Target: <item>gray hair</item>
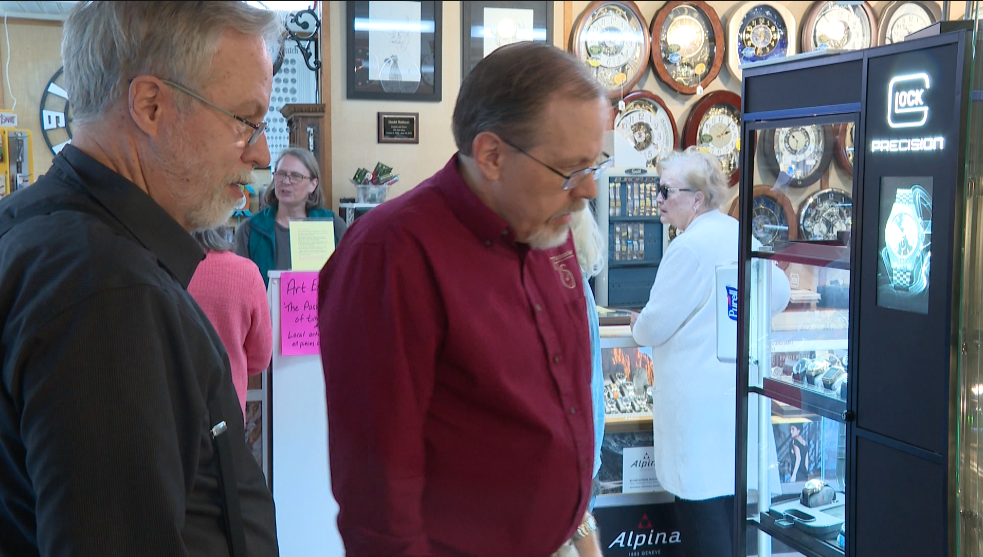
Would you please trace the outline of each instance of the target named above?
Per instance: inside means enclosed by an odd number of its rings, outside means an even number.
[[[194,238],[206,252],[211,251],[223,252],[232,250],[232,244],[228,240],[226,236],[227,227],[223,225],[219,227],[213,228],[196,230],[191,233]]]
[[[670,170],[678,174],[687,187],[697,190],[704,194],[706,209],[711,210],[719,209],[727,194],[729,180],[724,175],[719,162],[714,156],[695,147],[691,146],[683,151],[676,151],[659,163],[659,174],[663,175]]]
[[[323,207],[323,195],[320,180],[319,164],[316,158],[312,152],[306,149],[299,147],[289,147],[281,152],[272,168],[271,179],[273,174],[285,156],[291,156],[297,158],[306,168],[312,180],[318,180],[318,185],[308,196],[305,206],[306,210],[309,211],[314,208]],[[270,184],[263,193],[263,201],[265,206],[271,206],[278,207],[279,202],[275,193],[275,188],[271,180]]]
[[[463,155],[471,156],[473,139],[482,132],[493,132],[523,148],[532,147],[536,134],[542,127],[543,110],[551,99],[560,96],[570,99],[588,101],[606,98],[606,94],[584,65],[572,55],[550,45],[534,42],[518,42],[499,48],[480,61],[465,79],[460,88],[452,118],[452,129],[457,148]]]
[[[603,268],[606,257],[606,244],[589,204],[580,211],[572,215],[571,232],[575,246],[578,264],[581,270],[588,278],[596,276]]]
[[[270,11],[257,9],[236,1],[208,2],[163,1],[131,2],[92,1],[77,3],[65,21],[61,48],[66,88],[74,119],[80,123],[91,122],[103,115],[127,90],[129,80],[140,75],[150,75],[174,81],[192,89],[201,89],[213,74],[211,64],[221,38],[226,29],[264,38],[272,58],[276,59],[284,29],[282,16]],[[177,99],[178,109],[186,110],[193,100],[183,95]]]

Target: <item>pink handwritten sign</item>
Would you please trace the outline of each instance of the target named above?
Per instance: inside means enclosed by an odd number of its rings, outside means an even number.
[[[301,355],[319,355],[318,307],[317,294],[318,272],[281,273],[280,282],[280,310],[281,354],[286,356]]]

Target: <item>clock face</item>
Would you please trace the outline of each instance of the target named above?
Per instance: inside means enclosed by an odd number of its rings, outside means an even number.
[[[45,141],[52,153],[57,154],[72,140],[72,114],[66,91],[63,87],[63,68],[60,68],[51,79],[46,87],[41,99],[41,111],[40,115],[42,132]]]
[[[722,171],[732,185],[736,184],[738,177],[741,129],[741,104],[740,97],[728,91],[717,91],[704,96],[691,110],[687,120],[684,132],[684,146],[694,146],[715,156],[720,162]]]
[[[688,94],[695,94],[699,86],[709,84],[717,75],[723,56],[723,31],[715,11],[704,2],[669,2],[658,13],[652,23],[652,59],[660,78],[676,91]]]
[[[852,199],[849,193],[836,189],[819,190],[804,201],[799,213],[799,238],[804,240],[821,241],[837,240],[839,232],[850,232],[852,228]]]
[[[880,44],[890,44],[903,41],[907,35],[924,28],[938,21],[941,14],[936,12],[938,7],[934,2],[928,3],[911,1],[905,2],[892,2],[883,10],[881,19]]]
[[[634,146],[635,150],[643,156],[649,166],[656,166],[660,160],[672,152],[677,140],[675,124],[663,101],[653,94],[643,91],[637,91],[625,97],[625,109],[616,115],[614,123],[614,131]]]
[[[781,15],[773,7],[766,5],[754,6],[744,17],[739,27],[738,44],[738,54],[742,63],[758,61],[772,58],[786,56],[789,44],[787,27]]]
[[[795,241],[798,236],[798,229],[794,211],[788,198],[780,191],[766,185],[758,185],[753,188],[752,193],[751,222],[750,226],[753,236],[761,242],[763,251],[773,251],[777,242]],[[729,213],[733,218],[739,218],[740,208],[740,196],[733,201]],[[779,262],[779,268],[788,268],[788,262]]]
[[[648,31],[640,12],[633,2],[593,2],[583,14],[572,37],[571,49],[578,58],[589,67],[594,76],[612,98],[620,98],[641,78],[648,60],[650,44]]]
[[[853,174],[855,151],[855,124],[852,122],[838,125],[836,144],[836,158],[841,167],[851,175]]]
[[[862,5],[839,5],[836,1],[816,2],[810,9],[807,24],[803,29],[803,50],[810,51],[822,48],[849,50],[856,50],[873,46],[876,38],[876,18],[872,10],[866,2]]]
[[[920,250],[922,233],[920,225],[913,215],[905,212],[900,212],[889,221],[885,229],[885,242],[888,248],[896,255],[901,258],[905,258]]]
[[[764,164],[771,169],[779,181],[788,180],[788,184],[793,187],[805,187],[817,181],[827,170],[832,158],[834,138],[831,130],[836,125],[801,125],[765,131],[762,139]]]

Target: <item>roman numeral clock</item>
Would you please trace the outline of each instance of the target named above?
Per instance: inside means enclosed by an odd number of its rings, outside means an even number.
[[[63,79],[63,68],[59,68],[49,81],[41,98],[40,107],[40,118],[43,137],[49,149],[56,155],[72,140],[72,116],[66,90],[62,87]]]

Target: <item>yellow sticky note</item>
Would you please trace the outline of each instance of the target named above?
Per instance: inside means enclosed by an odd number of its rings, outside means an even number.
[[[291,271],[320,271],[334,250],[335,243],[334,234],[334,225],[332,219],[291,219],[289,227],[289,234],[291,265]]]

